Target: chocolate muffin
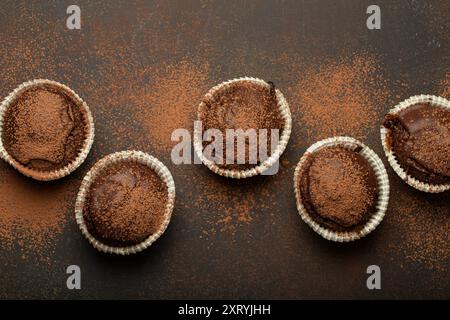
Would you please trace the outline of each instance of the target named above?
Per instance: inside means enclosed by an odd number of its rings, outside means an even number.
[[[87,131],[87,120],[84,109],[62,89],[49,85],[32,87],[24,91],[9,105],[4,114],[4,122],[2,140],[5,149],[13,159],[28,169],[40,171],[52,171],[60,169],[73,162],[81,151],[85,142]]]
[[[361,148],[350,150],[340,146],[326,147],[307,155],[306,162],[298,173],[298,188],[301,194],[301,201],[308,215],[317,223],[323,227],[337,232],[354,231],[361,230],[376,210],[377,198],[377,181],[375,173],[369,162],[360,154]]]
[[[450,110],[435,106],[429,103],[417,103],[395,113],[391,113],[387,114],[382,125],[389,130],[386,136],[387,147],[392,150],[398,162],[406,173],[419,181],[433,185],[450,183]]]
[[[202,123],[202,134],[209,129],[215,129],[220,131],[224,140],[222,154],[218,156],[222,160],[214,162],[220,169],[239,170],[246,170],[257,166],[266,160],[276,150],[272,145],[272,135],[278,135],[273,137],[274,141],[278,143],[279,136],[281,136],[285,121],[281,115],[278,107],[275,87],[273,83],[269,83],[269,87],[249,81],[243,80],[234,82],[222,88],[213,95],[207,95],[203,102],[199,111],[199,119]],[[227,141],[233,143],[230,149],[235,151],[231,154],[227,154]],[[254,140],[247,134],[249,129],[254,129]],[[212,142],[203,141],[203,149]],[[238,143],[239,138],[243,142],[242,149]],[[227,129],[235,130],[232,135]],[[265,133],[259,129],[267,129]]]
[[[115,247],[124,247],[139,244],[153,234],[158,232],[164,222],[168,200],[168,192],[166,184],[156,172],[144,164],[127,161],[121,161],[108,165],[100,171],[90,186],[83,209],[83,215],[88,231],[99,241],[107,245]]]

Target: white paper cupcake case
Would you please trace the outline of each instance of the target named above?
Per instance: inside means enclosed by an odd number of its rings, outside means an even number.
[[[77,196],[75,207],[75,215],[76,221],[82,233],[92,245],[93,247],[102,252],[120,255],[128,255],[140,252],[153,244],[165,231],[170,221],[175,201],[175,186],[173,178],[167,167],[156,158],[150,155],[140,151],[124,151],[111,154],[104,157],[95,164],[86,175],[83,180]],[[165,214],[165,218],[159,230],[139,244],[125,247],[115,247],[104,244],[96,239],[88,230],[84,220],[83,211],[86,198],[92,183],[100,172],[106,167],[114,163],[128,161],[146,165],[157,173],[167,186],[168,198]]]
[[[295,169],[294,176],[294,185],[297,208],[302,219],[317,233],[327,240],[338,242],[348,242],[356,240],[366,236],[376,228],[384,218],[387,208],[389,200],[389,182],[386,170],[382,162],[376,153],[368,147],[356,139],[349,137],[342,136],[340,137],[335,137],[322,140],[315,143],[308,148],[300,160]],[[299,181],[299,174],[309,155],[314,152],[326,147],[341,146],[350,150],[353,150],[358,147],[363,147],[359,154],[366,158],[374,170],[377,181],[378,198],[377,200],[376,211],[361,230],[357,231],[352,231],[340,232],[328,229],[322,226],[310,217],[303,205],[301,197],[301,191],[298,187]]]
[[[37,180],[48,181],[59,179],[68,175],[78,168],[85,160],[92,146],[94,139],[94,122],[88,105],[71,89],[65,85],[51,80],[43,79],[35,79],[21,84],[4,99],[0,106],[0,157],[7,162],[17,170],[26,176]],[[70,163],[66,166],[60,169],[52,171],[41,171],[28,168],[17,161],[10,155],[4,147],[2,137],[5,111],[23,92],[34,87],[41,87],[46,86],[54,87],[61,90],[75,100],[79,106],[82,106],[86,122],[87,131],[84,143],[82,149],[75,160]]]
[[[194,148],[197,156],[203,163],[206,166],[215,173],[225,177],[239,179],[251,177],[260,174],[271,167],[278,160],[285,149],[289,140],[292,128],[292,118],[289,106],[284,96],[279,89],[276,89],[277,106],[281,115],[284,120],[284,126],[276,149],[266,160],[259,165],[249,169],[243,170],[233,170],[221,168],[212,161],[203,156],[202,132],[194,132]],[[221,83],[211,88],[205,96],[205,98],[210,98],[215,95],[218,91],[230,86],[237,82],[250,82],[270,89],[270,85],[265,81],[257,78],[249,77],[241,77]],[[198,118],[200,118],[200,111],[204,106],[204,102],[202,101],[199,106],[198,113]]]
[[[395,154],[392,149],[390,149],[387,143],[387,138],[389,130],[382,125],[381,124],[380,131],[382,145],[388,161],[393,169],[401,179],[405,181],[409,185],[421,191],[431,193],[438,193],[450,190],[450,183],[446,184],[432,185],[418,180],[405,172],[405,171],[400,165],[396,158]],[[450,101],[444,98],[432,95],[415,95],[401,102],[390,110],[387,114],[395,114],[413,105],[420,103],[429,103],[435,106],[450,110]]]

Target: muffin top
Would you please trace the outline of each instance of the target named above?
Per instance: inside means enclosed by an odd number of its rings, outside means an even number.
[[[202,122],[202,126],[203,132],[210,129],[215,129],[220,131],[223,136],[223,163],[215,162],[220,167],[226,169],[232,169],[243,170],[254,167],[267,159],[273,152],[278,142],[279,136],[284,125],[284,120],[281,115],[278,107],[275,88],[271,82],[269,88],[247,81],[239,81],[223,88],[210,97],[203,99],[204,107],[200,110],[199,118]],[[227,145],[226,141],[233,141],[233,137],[226,129],[242,130],[242,136],[245,140],[241,155],[246,155],[239,160],[238,157],[238,146],[237,139],[234,140],[234,151],[232,155],[226,153]],[[254,144],[244,133],[250,129],[254,129],[256,140]],[[204,141],[203,146],[207,146],[210,142]],[[235,137],[239,135],[238,131],[234,131]],[[257,149],[260,143],[263,149]],[[267,132],[260,131],[260,129],[267,129]],[[272,134],[275,143],[271,144],[272,138]],[[266,140],[260,135],[265,134]],[[252,153],[254,157],[248,157]],[[276,131],[271,131],[271,129],[276,129]]]
[[[450,111],[427,103],[419,103],[406,108],[395,114],[390,114],[386,115],[383,125],[389,130],[388,139],[388,147],[392,149],[401,167],[409,174],[420,181],[432,184],[437,184],[450,183]]]
[[[46,86],[42,87],[31,88],[21,93],[5,112],[4,117],[4,131],[2,137],[4,147],[11,157],[24,166],[33,170],[48,171],[56,170],[64,167],[76,159],[84,144],[86,132],[86,119],[81,107],[63,91],[55,87]]]
[[[133,245],[140,243],[160,229],[165,219],[168,196],[167,186],[158,174],[152,169],[145,165],[128,161],[124,161],[111,164],[101,170],[92,183],[88,192],[83,213],[87,228],[92,235],[104,244],[119,247]]]
[[[308,155],[305,164],[300,172],[299,186],[302,202],[309,216],[315,221],[324,227],[336,231],[354,231],[363,227],[375,210],[377,199],[377,182],[374,170],[366,159],[358,153],[361,149],[352,151],[339,146],[323,148]]]

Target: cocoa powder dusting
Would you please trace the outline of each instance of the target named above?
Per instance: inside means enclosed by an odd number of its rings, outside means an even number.
[[[247,181],[231,181],[222,177],[217,177],[207,169],[191,167],[192,168],[180,170],[175,179],[185,179],[192,182],[187,186],[180,186],[179,192],[184,195],[177,203],[180,212],[185,208],[193,211],[192,216],[184,218],[194,220],[202,226],[200,237],[213,243],[216,236],[220,235],[227,238],[232,242],[236,242],[236,234],[250,229],[254,223],[263,219],[269,219],[268,223],[277,210],[272,204],[279,200],[278,195],[274,190],[279,189],[286,182],[270,177],[255,177]]]
[[[450,99],[450,73],[449,71],[441,81],[440,80],[438,91],[439,89],[438,95],[439,95],[447,99]]]
[[[299,79],[297,84],[292,89],[293,97],[289,100],[293,109],[293,114],[305,129],[310,142],[337,135],[348,135],[360,139],[366,138],[369,133],[378,129],[379,119],[389,94],[385,81],[382,77],[378,59],[373,55],[365,53],[356,53],[350,56],[345,56],[334,60],[330,59],[316,63],[317,67],[307,67],[298,74]]]
[[[303,204],[313,219],[325,226],[337,231],[358,230],[363,226],[374,212],[377,196],[377,186],[375,174],[368,161],[356,152],[339,147],[327,147],[310,154],[299,180]]]
[[[23,165],[36,170],[54,170],[62,168],[75,160],[84,143],[85,135],[84,118],[80,107],[66,94],[56,88],[43,87],[29,89],[18,96],[16,101],[8,108],[4,115],[5,123],[5,131],[3,138],[5,148],[13,158]]]
[[[420,197],[416,194],[408,194],[404,192],[400,193],[394,189],[390,199],[396,199],[390,203],[390,212],[388,216],[391,225],[395,228],[394,232],[401,238],[399,243],[388,243],[389,250],[400,255],[409,263],[415,264],[432,270],[447,271],[450,260],[450,214],[445,206],[433,206],[433,199],[426,199],[426,197]],[[426,207],[433,207],[427,211]]]
[[[9,251],[23,259],[26,264],[32,261],[44,264],[53,264],[55,259],[55,251],[66,226],[72,217],[74,201],[79,185],[78,181],[69,177],[59,181],[43,183],[37,182],[23,176],[1,161],[0,166],[0,245],[2,250]],[[2,72],[0,79],[1,89],[1,100],[21,83],[33,79],[46,78],[64,83],[71,87],[74,79],[86,79],[78,65],[85,62],[85,56],[76,53],[72,60],[71,53],[75,52],[76,44],[68,45],[73,39],[60,33],[60,21],[56,19],[48,19],[42,11],[34,10],[25,4],[20,4],[15,13],[15,23],[2,24],[2,41],[4,45],[0,46],[0,68]],[[65,59],[61,59],[61,48],[69,48],[64,54]],[[28,27],[33,25],[32,30]]]
[[[101,71],[105,84],[99,87],[92,84],[86,87],[91,102],[97,107],[92,111],[108,121],[102,123],[115,144],[130,148],[136,148],[153,153],[163,160],[167,159],[167,163],[174,176],[177,187],[177,194],[181,194],[177,202],[177,207],[194,208],[198,214],[186,218],[204,220],[204,226],[201,231],[201,236],[210,238],[219,232],[232,236],[242,227],[250,225],[255,218],[255,206],[264,207],[269,206],[256,200],[261,196],[274,200],[273,193],[268,186],[257,197],[250,189],[243,193],[242,197],[237,198],[235,190],[227,184],[212,180],[209,171],[199,174],[197,170],[206,170],[201,165],[183,165],[175,166],[170,164],[170,153],[173,147],[179,141],[171,141],[171,135],[174,129],[185,128],[192,132],[194,121],[197,117],[198,105],[205,94],[217,81],[209,79],[210,68],[207,62],[197,62],[183,58],[174,63],[158,65],[149,65],[144,68],[131,64],[128,60],[119,58],[127,52],[121,52],[120,57],[104,55],[116,68]],[[96,145],[102,148],[110,144],[105,136],[96,135]],[[120,121],[110,117],[111,113],[120,114]],[[129,80],[141,85],[128,85]],[[175,215],[183,210],[175,209]],[[125,79],[119,83],[115,79]],[[95,157],[95,150],[91,156]]]
[[[51,258],[56,245],[56,241],[63,231],[65,225],[72,216],[73,203],[78,187],[77,183],[67,181],[63,183],[42,183],[33,181],[21,175],[5,164],[1,162],[0,167],[0,220],[0,240],[2,248],[16,251],[25,260],[36,260],[45,263],[51,263]]]
[[[136,122],[141,123],[153,147],[160,152],[169,153],[172,148],[177,142],[171,141],[171,137],[173,130],[182,128],[190,131],[193,126],[193,122],[196,117],[198,105],[202,96],[207,89],[208,64],[196,64],[183,60],[178,63],[164,66],[159,66],[151,76],[151,83],[147,86],[129,93],[128,97],[133,109],[133,115]]]
[[[220,167],[228,169],[242,170],[251,168],[265,160],[265,158],[271,155],[272,129],[277,129],[280,136],[284,125],[284,121],[279,111],[275,94],[275,87],[272,82],[270,88],[266,88],[247,81],[239,81],[221,90],[211,97],[204,98],[202,108],[199,113],[199,120],[202,121],[202,135],[209,129],[218,130],[222,133],[224,139],[223,146],[220,157],[222,161],[216,164]],[[244,150],[242,150],[238,150],[237,142],[227,132],[228,129],[248,131],[246,130],[255,130],[255,140],[253,144],[249,141],[244,132],[236,135],[245,140]],[[266,154],[263,154],[258,151],[258,145],[264,143],[260,135],[260,129],[267,130],[267,134],[264,149]],[[234,151],[232,155],[227,155],[227,147],[228,139],[233,142]],[[237,163],[238,153],[244,151],[245,157],[242,162],[246,163]],[[203,147],[206,147],[211,141],[204,141]],[[250,160],[250,153],[254,159]]]
[[[208,81],[208,63],[197,63],[183,59],[177,62],[159,65],[137,66],[115,56],[110,56],[110,62],[116,66],[113,70],[102,70],[101,73],[104,80],[102,87],[95,90],[89,89],[91,98],[97,106],[96,111],[97,115],[106,119],[102,124],[115,141],[124,148],[131,148],[145,150],[164,157],[170,155],[171,148],[179,142],[171,140],[172,132],[176,129],[182,129],[191,130],[200,99],[209,87]],[[102,144],[107,142],[105,137],[98,137],[97,141]],[[116,79],[124,79],[118,83]],[[114,116],[110,117],[113,111]]]
[[[243,227],[248,226],[253,221],[258,218],[255,214],[256,209],[258,206],[257,198],[253,193],[244,191],[244,196],[238,197],[228,190],[225,186],[207,182],[203,191],[195,197],[194,207],[201,211],[205,217],[197,216],[196,219],[203,219],[203,227],[201,237],[209,239],[220,233],[230,236],[233,241],[236,232]]]
[[[90,187],[83,212],[88,228],[93,235],[106,244],[116,246],[134,245],[143,241],[149,236],[159,230],[164,220],[166,207],[168,199],[167,188],[165,184],[155,172],[143,164],[123,162],[109,165],[101,171]]]
[[[211,86],[236,75],[220,71],[223,65],[214,66],[220,76],[212,81],[209,77],[210,67],[207,57],[197,56],[203,63],[194,62],[179,49],[186,43],[194,43],[187,51],[209,45],[207,37],[200,39],[210,28],[204,26],[204,20],[198,19],[188,38],[180,37],[179,31],[187,27],[181,23],[178,29],[172,27],[178,20],[170,13],[171,5],[162,13],[150,6],[136,14],[109,16],[109,10],[100,10],[96,18],[83,25],[83,32],[68,34],[61,20],[22,4],[17,13],[16,23],[5,24],[0,52],[2,95],[6,95],[23,81],[42,77],[57,80],[74,88],[91,107],[96,124],[96,141],[87,161],[93,161],[110,152],[128,148],[140,149],[168,159],[170,150],[175,143],[169,139],[174,128],[191,128],[200,99]],[[352,56],[322,61],[306,68],[279,66],[287,71],[299,73],[286,96],[295,122],[307,131],[308,145],[322,138],[334,135],[348,134],[357,138],[364,138],[370,133],[378,134],[380,119],[389,94],[381,75],[378,59],[371,54],[359,53]],[[18,247],[24,258],[35,254],[46,260],[51,259],[55,241],[60,235],[68,221],[73,221],[73,204],[80,180],[64,180],[54,184],[40,184],[23,177],[0,162],[0,237],[2,247],[14,249]],[[203,219],[201,235],[211,241],[218,232],[233,236],[235,232],[243,232],[256,220],[262,218],[258,211],[279,207],[281,186],[290,188],[279,179],[273,179],[262,187],[261,180],[236,183],[212,177],[212,173],[198,165],[175,166],[167,161],[176,181],[177,191],[180,195],[174,214],[183,215],[183,209],[191,208],[191,216],[185,218],[197,222]],[[391,250],[405,256],[407,261],[422,264],[445,272],[448,268],[450,248],[448,210],[431,206],[433,201],[393,192],[386,221],[404,241],[386,244]],[[249,48],[246,41],[243,49],[231,52],[233,65],[241,64],[240,70],[262,70],[254,61],[266,61],[247,54]],[[443,81],[440,95],[449,98],[448,75]],[[211,16],[208,23],[214,26],[224,22],[220,16]],[[129,28],[114,28],[118,16]],[[282,165],[292,168],[295,161],[282,160]],[[169,62],[155,64],[155,54]],[[156,32],[158,24],[163,24],[163,33]],[[254,51],[267,58],[258,46]],[[146,19],[149,11],[155,19]],[[130,40],[130,28],[136,30]],[[285,181],[292,178],[288,175],[284,175]],[[448,30],[437,23],[441,30]],[[27,26],[33,26],[32,33]]]

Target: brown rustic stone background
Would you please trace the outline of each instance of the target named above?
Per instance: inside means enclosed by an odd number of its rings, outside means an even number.
[[[382,30],[370,31],[366,28],[366,8],[372,1],[77,1],[82,10],[82,30],[67,30],[65,9],[74,1],[3,1],[0,13],[0,94],[2,98],[22,82],[34,78],[47,78],[62,82],[74,89],[91,107],[96,127],[96,140],[87,161],[71,176],[54,183],[38,183],[23,177],[1,162],[0,169],[0,298],[245,298],[264,299],[342,298],[450,298],[450,281],[448,270],[450,259],[450,204],[448,192],[440,195],[423,194],[409,187],[387,166],[391,184],[391,198],[386,217],[376,231],[363,240],[349,244],[335,244],[322,239],[301,221],[295,207],[292,177],[295,164],[310,144],[331,134],[346,134],[359,138],[375,150],[387,165],[379,138],[379,124],[386,110],[411,95],[423,93],[438,94],[449,98],[449,1],[376,1],[382,11]],[[174,128],[191,127],[199,97],[220,81],[246,75],[273,81],[284,93],[291,106],[294,121],[293,132],[277,176],[232,181],[216,176],[201,165],[173,165],[170,161],[170,134]],[[73,205],[82,177],[93,164],[106,154],[125,149],[141,149],[160,158],[172,171],[177,188],[177,199],[172,221],[165,235],[150,249],[131,257],[113,257],[96,252],[81,235],[74,220]],[[369,291],[366,287],[366,267],[372,264],[380,265],[382,272],[382,291]],[[82,272],[82,290],[67,291],[65,268],[71,264],[80,265]],[[331,118],[323,110],[335,113]]]

